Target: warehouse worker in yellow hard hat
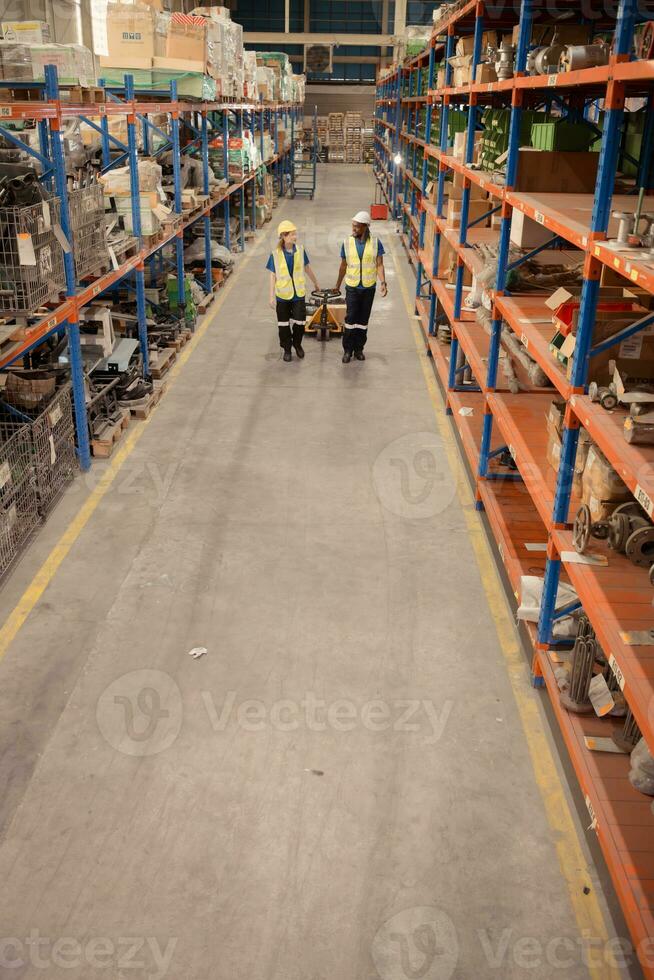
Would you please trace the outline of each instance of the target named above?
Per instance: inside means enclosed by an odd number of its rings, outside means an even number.
[[[341,246],[341,263],[336,287],[339,291],[344,278],[346,285],[346,313],[343,337],[343,363],[348,363],[353,357],[361,361],[366,360],[363,351],[367,338],[367,329],[376,291],[376,282],[379,277],[382,297],[387,296],[387,286],[383,259],[384,248],[380,240],[370,233],[371,218],[369,212],[361,211],[352,218],[352,234]]]
[[[266,268],[270,271],[270,306],[276,310],[278,324],[280,345],[284,352],[283,360],[289,362],[293,359],[291,350],[294,346],[298,358],[302,359],[305,355],[302,346],[306,320],[305,275],[309,277],[317,290],[318,282],[310,266],[306,249],[297,247],[297,228],[291,221],[281,221],[278,227],[279,242],[270,255]]]

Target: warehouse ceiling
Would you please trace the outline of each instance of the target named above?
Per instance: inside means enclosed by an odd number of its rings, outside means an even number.
[[[440,4],[423,0],[370,0],[363,2],[348,0],[231,0],[232,18],[244,26],[246,47],[251,49],[284,51],[290,56],[296,71],[301,72],[305,67],[305,45],[318,44],[334,45],[332,53],[332,71],[323,72],[307,71],[308,81],[362,84],[373,84],[380,66],[393,60],[393,36],[402,32],[406,24],[422,25],[431,23],[433,9]]]

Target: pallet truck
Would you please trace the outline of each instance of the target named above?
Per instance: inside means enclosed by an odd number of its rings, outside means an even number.
[[[305,333],[316,333],[316,339],[324,342],[330,340],[332,334],[337,335],[343,333],[343,326],[330,307],[330,304],[342,306],[343,302],[340,290],[330,289],[312,291],[311,295],[316,301],[316,308],[307,323],[305,329]],[[340,300],[339,304],[335,304],[334,300],[338,297]]]

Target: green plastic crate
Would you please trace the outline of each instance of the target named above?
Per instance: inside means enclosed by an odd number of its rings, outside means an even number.
[[[587,151],[590,144],[594,138],[593,132],[589,127],[582,124],[578,124],[552,120],[553,121],[534,123],[531,128],[531,145],[537,149],[551,151],[555,150],[566,151]]]

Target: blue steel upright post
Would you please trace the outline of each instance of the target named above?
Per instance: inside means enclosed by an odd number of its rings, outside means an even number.
[[[78,456],[81,468],[85,471],[90,468],[91,462],[88,421],[85,402],[84,372],[80,339],[79,323],[76,312],[66,320],[66,330],[70,363],[74,410],[78,447]],[[68,243],[72,241],[67,187],[66,166],[61,123],[60,108],[50,122],[52,159],[54,169],[55,187],[60,203],[61,226]],[[44,72],[46,99],[58,103],[59,97],[57,71],[55,66],[47,65]],[[67,296],[74,297],[76,292],[76,279],[73,252],[69,251],[64,253],[64,264]]]
[[[615,80],[610,80],[607,86],[604,108],[604,120],[589,239],[591,241],[605,239],[610,219],[614,180],[620,149],[620,137],[624,113],[625,85]],[[587,385],[594,322],[598,303],[601,263],[589,251],[585,260],[574,354],[571,375],[571,387],[575,393],[582,393]],[[553,528],[564,526],[568,521],[579,432],[579,424],[568,406],[564,420],[560,465],[557,480],[552,521]],[[550,535],[547,555],[542,602],[538,628],[537,649],[544,651],[552,641],[552,630],[561,570],[561,560]],[[620,0],[615,32],[612,59],[613,63],[629,59],[633,40],[637,0]],[[543,683],[536,663],[532,675],[535,683]]]
[[[522,90],[514,89],[512,93],[512,103],[506,171],[506,189],[513,189],[516,183],[520,140],[520,132],[522,116]],[[503,202],[499,241],[495,287],[495,295],[503,295],[506,285],[510,240],[512,209],[508,202]],[[516,75],[524,75],[525,71],[533,17],[533,0],[522,0],[519,33],[516,57]],[[486,384],[489,391],[494,391],[496,386],[501,342],[502,317],[494,304]],[[485,402],[483,425],[478,474],[480,479],[486,479],[488,472],[493,419],[487,402]],[[483,508],[478,495],[476,503],[477,510]]]
[[[174,189],[174,211],[181,219],[182,213],[180,133],[177,83],[174,79],[171,84],[171,134]],[[179,228],[175,236],[176,266],[177,275],[178,307],[182,321],[185,317],[185,287],[183,229]]]
[[[223,153],[224,179],[227,185],[224,202],[225,245],[225,246],[231,252],[230,213],[230,192],[229,185],[230,181],[229,168],[229,130],[228,109],[223,109],[222,114]]]
[[[242,176],[240,192],[240,209],[239,213],[240,225],[240,245],[242,253],[245,249],[245,187]],[[241,167],[242,169],[243,154],[242,150],[244,134],[243,123],[243,110],[242,107],[238,113],[240,143],[241,141]]]
[[[210,214],[206,213],[203,217],[205,261],[205,289],[207,293],[211,293],[213,288],[212,263],[211,220]],[[201,145],[203,176],[203,192],[205,196],[209,195],[209,166],[208,143],[208,126],[207,111],[204,107],[201,114]]]
[[[419,230],[419,260],[417,266],[417,274],[416,297],[421,297],[423,266],[420,256],[424,247],[424,240],[426,217],[426,211],[424,207],[424,203],[428,181],[429,165],[429,157],[427,151],[431,129],[433,105],[429,93],[433,86],[435,58],[435,48],[433,43],[430,44],[428,74],[427,95],[428,101],[426,107],[425,140],[421,188],[422,197]]]
[[[133,234],[138,239],[140,251],[143,246],[141,220],[139,172],[138,168],[137,137],[136,133],[137,125],[136,115],[134,107],[134,90],[133,75],[124,75],[126,101],[131,104],[127,117],[128,147],[128,155],[130,182],[132,223]],[[144,376],[149,376],[149,360],[145,295],[145,288],[144,265],[141,257],[134,271],[137,314],[137,326],[143,363]]]

